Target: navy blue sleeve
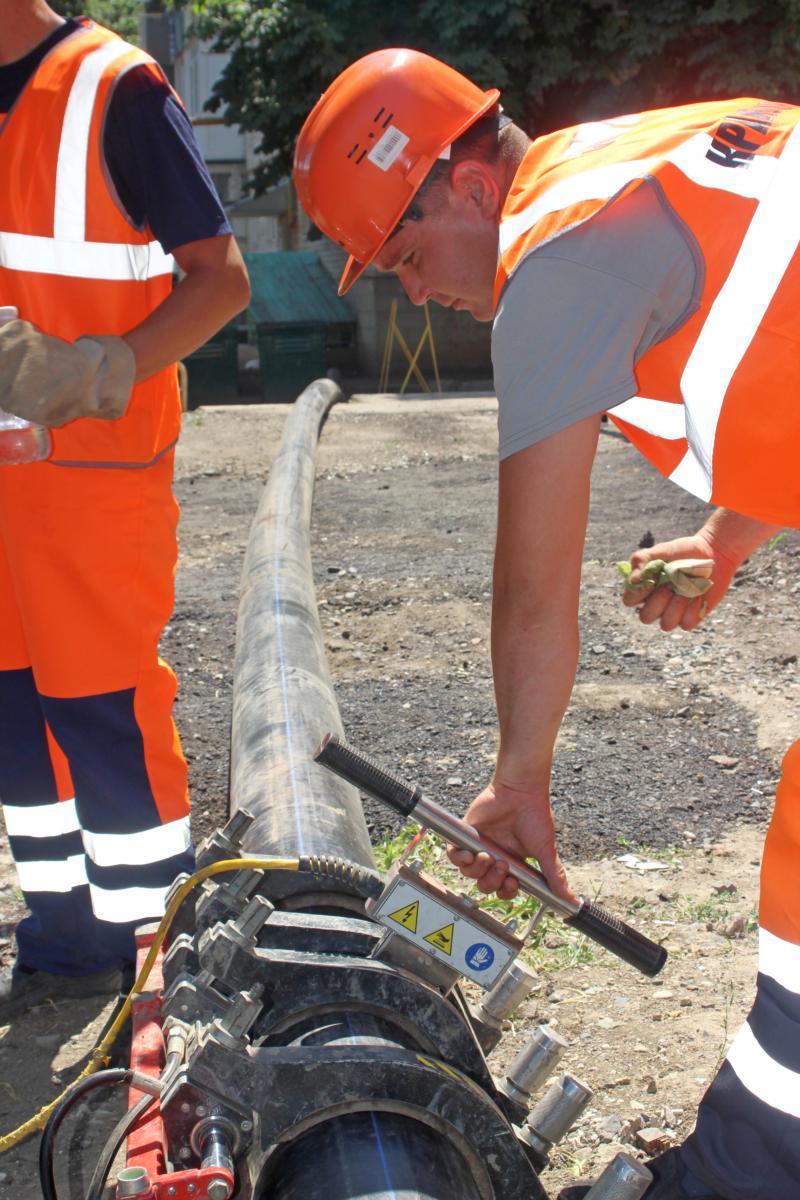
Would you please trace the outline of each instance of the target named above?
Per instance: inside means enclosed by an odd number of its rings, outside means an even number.
[[[191,242],[233,233],[201,153],[189,118],[166,84],[156,79],[148,69],[136,67],[126,73],[117,84],[108,111],[104,133],[104,152],[106,163],[123,208],[138,228],[149,227],[166,252]]]

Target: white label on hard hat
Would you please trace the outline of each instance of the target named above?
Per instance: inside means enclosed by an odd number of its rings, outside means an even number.
[[[368,155],[368,159],[380,169],[384,171],[388,170],[403,150],[409,141],[409,137],[393,125],[390,125],[373,147]]]

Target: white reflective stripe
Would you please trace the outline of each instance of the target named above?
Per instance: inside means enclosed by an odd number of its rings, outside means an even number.
[[[564,178],[547,190],[525,209],[502,220],[500,228],[500,252],[505,252],[524,234],[547,215],[579,202],[609,199],[633,180],[646,177],[661,163],[670,162],[698,186],[720,190],[748,198],[761,199],[765,197],[788,147],[779,158],[768,155],[757,155],[749,162],[733,168],[721,166],[706,157],[712,143],[711,135],[699,132],[662,155],[589,169]]]
[[[15,862],[22,892],[47,892],[66,893],[88,882],[86,872],[85,857],[82,853],[58,861]]]
[[[773,1108],[796,1118],[800,1118],[800,1075],[783,1066],[766,1053],[757,1041],[749,1024],[745,1023],[741,1028],[727,1054],[727,1059],[744,1087],[761,1101]]]
[[[687,437],[703,467],[711,490],[712,462],[717,425],[728,386],[748,347],[800,242],[800,126],[796,126],[790,136],[779,159],[772,185],[756,209],[729,274],[715,300],[697,339],[683,373],[681,385],[686,411]]]
[[[759,930],[759,971],[773,979],[789,992],[800,996],[800,945],[788,942],[763,929]]]
[[[87,166],[90,131],[98,88],[103,74],[111,63],[130,52],[134,47],[115,38],[96,49],[84,58],[75,77],[66,106],[62,127],[57,166],[54,217],[54,237],[59,240],[82,242],[85,237]]]
[[[164,860],[184,852],[190,846],[190,833],[189,818],[185,817],[145,831],[123,834],[95,833],[87,830],[83,830],[83,842],[86,852],[97,866],[110,867],[122,865],[142,865]]]
[[[682,403],[673,403],[636,396],[608,410],[610,414],[648,433],[670,440],[676,440],[686,437],[684,409]]]
[[[93,912],[98,919],[116,923],[160,918],[164,914],[166,895],[169,887],[136,887],[120,889],[104,889],[90,882],[90,890]]]
[[[42,805],[29,806],[3,805],[3,810],[8,836],[45,838],[62,835],[78,831],[80,827],[76,811],[74,798],[64,801]]]
[[[504,219],[500,227],[500,251],[504,252],[545,216],[575,203],[596,199],[606,199],[615,194],[631,180],[645,176],[659,160],[654,157],[598,167],[577,173],[557,182],[525,209]]]
[[[724,167],[706,157],[713,141],[710,134],[698,133],[677,147],[665,156],[665,161],[669,161],[693,182],[702,187],[718,189],[744,197],[760,200],[765,194],[773,179],[779,160],[773,155],[756,154],[752,160],[733,167]]]
[[[690,493],[707,502],[711,499],[712,485],[711,479],[690,445],[683,458],[669,476],[670,480]]]
[[[0,266],[9,270],[82,278],[115,281],[143,281],[172,273],[174,260],[171,255],[165,254],[160,244],[154,241],[146,244],[128,244],[89,242],[62,242],[39,236],[5,232],[0,232]]]

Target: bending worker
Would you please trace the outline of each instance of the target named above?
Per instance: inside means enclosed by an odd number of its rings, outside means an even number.
[[[466,818],[512,854],[537,858],[554,891],[572,895],[556,849],[548,791],[554,741],[573,685],[578,651],[577,612],[591,468],[604,410],[663,474],[716,507],[699,533],[649,550],[649,557],[712,559],[714,587],[703,599],[684,600],[661,587],[646,598],[640,616],[666,630],[695,628],[721,598],[739,564],[782,525],[800,526],[800,355],[800,258],[800,108],[750,99],[703,103],[579,126],[531,140],[500,113],[497,90],[484,92],[446,65],[415,51],[385,49],[352,64],[319,100],[302,129],[295,155],[295,185],[310,219],[350,254],[339,289],[345,292],[369,263],[396,273],[413,303],[434,300],[494,323],[492,349],[499,408],[499,499],[492,616],[492,656],[501,741],[493,779],[470,807]],[[787,753],[763,860],[760,914],[760,968],[755,1006],[701,1104],[695,1131],[682,1146],[656,1159],[647,1200],[786,1200],[800,1190],[800,741]],[[453,861],[485,891],[511,896],[517,887],[500,861],[453,850]],[[586,1194],[579,1186],[565,1190],[564,1200]]]
[[[177,681],[158,653],[159,636],[172,610],[178,510],[170,488],[181,412],[174,362],[196,348],[248,303],[246,271],[182,107],[154,60],[89,20],[63,20],[41,0],[7,0],[0,25],[0,277],[0,304],[20,316],[0,329],[0,408],[54,429],[48,461],[0,467],[0,799],[29,914],[18,926],[16,967],[0,981],[0,1024],[45,998],[113,993],[134,960],[133,927],[163,914],[165,893],[176,874],[191,867],[186,765],[171,716]],[[171,252],[186,275],[173,294]]]

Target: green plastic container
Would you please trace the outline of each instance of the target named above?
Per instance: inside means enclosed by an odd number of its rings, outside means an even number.
[[[184,360],[188,375],[187,408],[191,410],[200,406],[233,403],[238,402],[238,332],[236,327],[226,326],[211,338],[201,347]]]
[[[270,323],[255,326],[254,339],[258,348],[264,400],[276,402],[292,402],[313,380],[326,376],[326,329],[324,325],[298,323],[283,325]]]

